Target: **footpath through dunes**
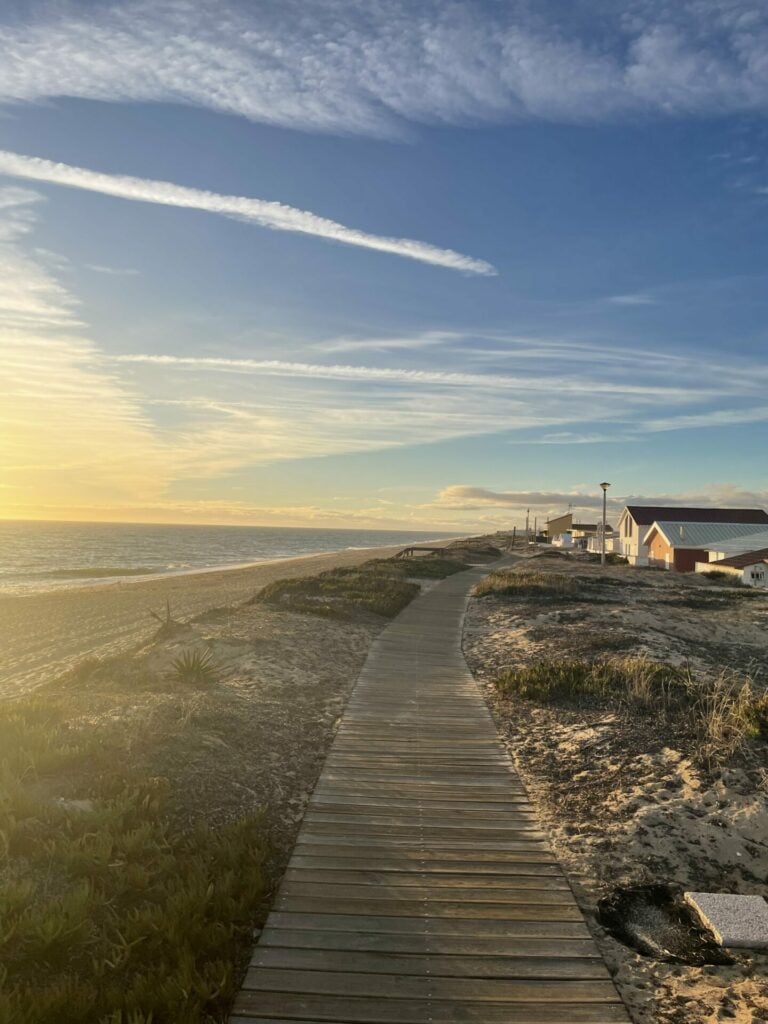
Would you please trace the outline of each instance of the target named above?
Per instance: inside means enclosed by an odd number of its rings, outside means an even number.
[[[488,569],[460,573],[433,587],[410,605],[374,642],[307,810],[289,866],[254,954],[229,1024],[339,1022],[358,1024],[438,1024],[442,1022],[497,1022],[501,1024],[614,1024],[630,1020],[496,731],[495,726],[461,653],[461,631],[469,589]]]

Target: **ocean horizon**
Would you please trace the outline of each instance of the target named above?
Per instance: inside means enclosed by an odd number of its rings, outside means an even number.
[[[189,524],[131,524],[0,520],[0,593],[24,593],[190,573],[199,571],[233,568],[253,563],[339,551],[371,548],[460,537],[462,533],[423,531],[403,531],[241,526],[208,526]]]

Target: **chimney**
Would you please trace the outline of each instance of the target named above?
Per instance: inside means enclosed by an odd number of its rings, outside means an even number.
[[[680,539],[682,542],[685,538],[684,526],[680,524],[679,531]]]

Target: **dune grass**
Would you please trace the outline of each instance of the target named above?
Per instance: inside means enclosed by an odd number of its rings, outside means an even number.
[[[257,816],[217,829],[176,827],[166,812],[167,784],[132,767],[126,757],[117,757],[106,732],[91,723],[70,721],[61,702],[26,698],[0,705],[0,1020],[22,1024],[199,1024],[223,1020],[235,989],[238,958],[248,944],[256,909],[264,894],[264,827]]]
[[[398,559],[375,559],[364,563],[359,568],[363,571],[376,571],[413,579],[420,579],[441,580],[469,568],[466,563],[458,559],[430,555],[421,557]]]
[[[559,574],[524,570],[526,571],[502,571],[490,573],[476,585],[473,591],[474,596],[479,597],[491,595],[508,598],[533,599],[545,601],[560,600],[577,600],[583,596],[583,588],[575,578]]]
[[[361,612],[371,613],[387,618],[392,618],[408,605],[419,592],[419,585],[389,573],[356,569],[334,569],[315,576],[296,579],[276,580],[264,587],[252,600],[288,611],[318,615],[338,619],[351,619]]]
[[[276,580],[264,587],[252,600],[294,612],[313,614],[336,619],[350,619],[362,612],[392,618],[405,608],[421,591],[414,579],[443,579],[467,568],[466,564],[455,558],[426,556],[412,559],[374,559],[354,567],[332,569],[316,575],[297,579]]]
[[[595,698],[627,708],[654,714],[668,715],[681,719],[697,738],[700,758],[711,763],[720,763],[728,760],[749,741],[768,732],[768,693],[751,679],[725,670],[714,677],[695,678],[688,667],[674,667],[642,657],[622,657],[592,661],[575,659],[539,662],[507,673],[497,680],[496,686],[500,693],[509,696],[517,695],[538,702]]]

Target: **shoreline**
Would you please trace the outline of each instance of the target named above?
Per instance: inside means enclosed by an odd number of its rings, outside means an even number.
[[[306,552],[300,554],[258,559],[253,561],[226,563],[189,568],[160,570],[145,573],[137,571],[116,572],[108,576],[85,578],[72,577],[69,581],[62,579],[57,582],[23,585],[13,588],[0,586],[0,600],[7,597],[16,597],[104,588],[115,585],[147,583],[153,581],[210,573],[244,570],[278,562],[289,562],[351,552],[380,551],[386,549],[400,549],[410,546],[405,540],[402,544],[381,546],[382,545],[352,546],[337,549]],[[430,545],[440,545],[464,538],[460,535],[420,539],[417,544]]]
[[[349,549],[267,560],[239,567],[220,567],[147,577],[134,577],[97,581],[98,585],[78,585],[27,593],[0,593],[0,699],[23,693],[65,673],[87,658],[103,658],[128,652],[151,638],[158,628],[150,613],[162,610],[168,601],[175,617],[185,619],[216,608],[241,604],[265,585],[277,579],[297,577],[339,567],[352,566],[373,558],[390,556],[408,545],[399,544],[375,548]],[[443,546],[459,538],[452,537],[432,543]]]

